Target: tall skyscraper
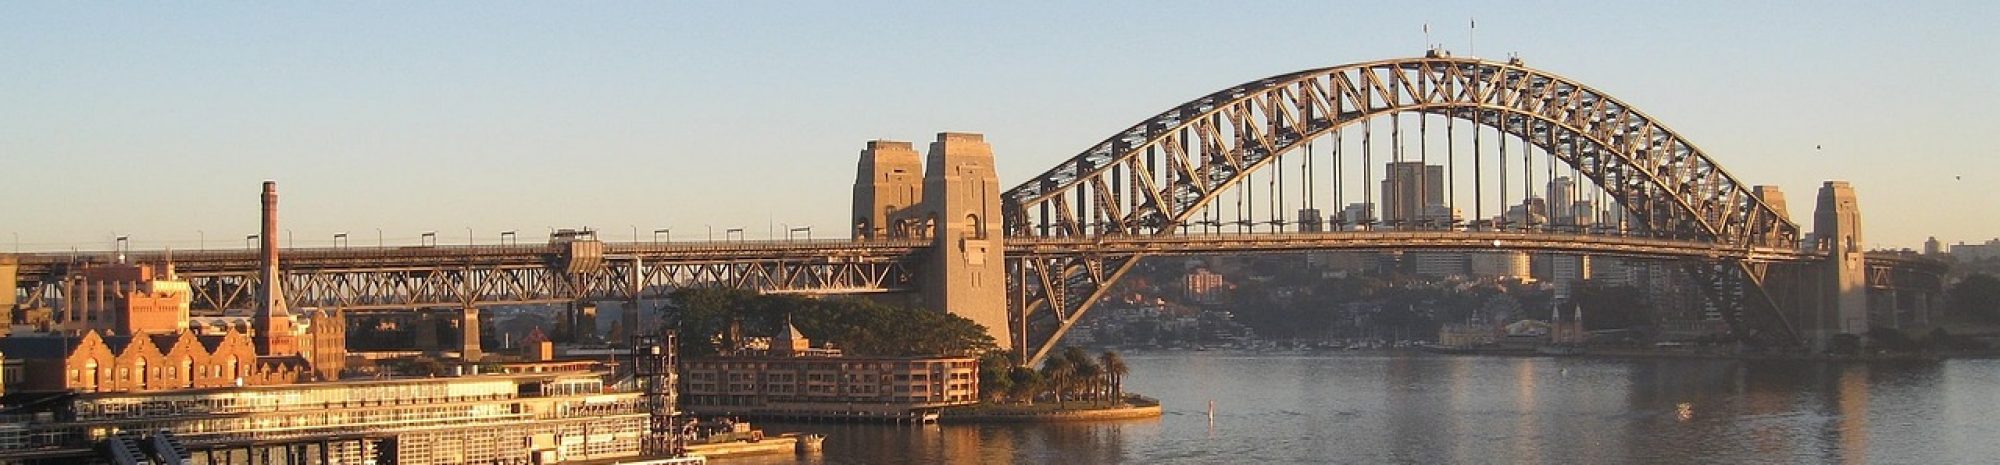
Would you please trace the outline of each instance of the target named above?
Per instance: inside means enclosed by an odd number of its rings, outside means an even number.
[[[1444,169],[1442,165],[1426,165],[1421,162],[1392,162],[1386,165],[1385,178],[1381,181],[1383,197],[1383,221],[1396,226],[1410,227],[1419,221],[1425,220],[1426,207],[1443,204]]]
[[[1577,224],[1572,208],[1576,186],[1572,178],[1563,175],[1548,182],[1546,196],[1548,200],[1550,222],[1555,225],[1568,226]]]

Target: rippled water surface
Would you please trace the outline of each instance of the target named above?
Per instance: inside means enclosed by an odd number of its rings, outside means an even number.
[[[1914,364],[1883,364],[1692,360],[1630,360],[1362,354],[1261,355],[1220,352],[1129,354],[1129,389],[1162,398],[1167,412],[1161,419],[1069,424],[908,426],[813,424],[765,425],[769,429],[819,432],[830,435],[821,454],[805,457],[785,455],[717,461],[722,464],[853,463],[1414,463],[2000,463],[2000,360],[1967,360]],[[1218,405],[1212,425],[1205,409],[1211,399]]]

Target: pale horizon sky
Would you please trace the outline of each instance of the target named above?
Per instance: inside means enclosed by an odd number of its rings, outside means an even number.
[[[266,178],[280,182],[284,226],[297,246],[327,245],[335,232],[349,232],[353,245],[412,244],[423,231],[437,231],[444,244],[496,243],[501,230],[518,230],[523,243],[538,240],[548,228],[592,226],[609,240],[650,239],[657,228],[683,240],[740,226],[756,239],[772,227],[811,225],[817,238],[844,237],[856,154],[870,138],[929,141],[937,131],[981,131],[994,146],[1003,187],[1010,187],[1146,117],[1229,85],[1295,70],[1422,54],[1427,23],[1434,43],[1493,59],[1517,52],[1533,67],[1570,77],[1630,103],[1691,140],[1741,180],[1784,188],[1793,220],[1809,228],[1813,195],[1823,179],[1849,179],[1858,191],[1869,248],[1919,248],[1926,237],[1972,244],[2000,236],[2000,162],[1989,147],[2000,102],[1996,2],[1715,2],[1439,2],[1424,4],[1114,2],[1110,3],[891,3],[671,2],[334,4],[8,2],[0,6],[0,197],[0,251],[23,250],[107,249],[115,235],[131,235],[136,248],[236,248],[257,229],[257,190]],[[1467,45],[1467,18],[1477,18],[1476,51]]]

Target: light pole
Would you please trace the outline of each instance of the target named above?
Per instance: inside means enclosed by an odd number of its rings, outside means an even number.
[[[661,242],[660,237],[665,234],[666,238],[666,242],[671,242],[671,228],[665,228],[663,229],[657,229],[653,231],[654,235],[654,242],[656,243]]]
[[[473,228],[467,226],[466,230],[468,234],[468,246],[474,245],[475,239]]]
[[[245,249],[253,248],[254,242],[259,238],[259,234],[248,234],[245,238]]]
[[[707,232],[706,239],[709,242],[713,242],[713,229],[711,225],[704,225]]]
[[[296,248],[296,244],[294,236],[292,231],[289,227],[286,230],[287,237],[286,238],[286,246],[280,248]]]
[[[802,226],[800,227],[793,227],[788,229],[787,234],[787,240],[792,240],[792,232],[804,232],[805,240],[810,241],[812,240],[811,235],[812,226]]]
[[[339,248],[346,248],[348,236],[349,233],[343,232],[333,234],[334,247]]]
[[[381,228],[377,227],[378,228],[373,228],[377,231],[378,243],[377,247],[381,249],[384,245],[383,238],[383,233]]]
[[[205,231],[201,230],[197,230],[198,236],[198,250],[205,251]]]
[[[426,231],[420,235],[420,246],[436,247],[436,231],[432,231]]]
[[[632,237],[632,242],[637,243],[638,241],[638,228],[634,225],[627,225],[631,227]]]
[[[741,243],[744,231],[744,229],[739,227],[737,228],[729,228],[725,230],[725,241],[728,241],[731,234],[733,234],[737,237],[736,241]]]
[[[500,233],[500,238],[502,245],[518,245],[518,240],[515,230],[505,230]]]

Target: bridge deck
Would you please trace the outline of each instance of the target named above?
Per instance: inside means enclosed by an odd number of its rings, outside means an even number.
[[[1821,254],[1782,249],[1733,246],[1686,240],[1585,234],[1487,231],[1338,231],[1311,233],[1198,234],[1154,236],[1105,236],[1094,238],[1007,238],[1007,255],[1115,254],[1182,255],[1192,254],[1332,250],[1371,251],[1408,250],[1492,251],[1513,250],[1668,258],[1746,259],[1772,261],[1816,260]],[[904,259],[929,248],[928,240],[855,241],[836,239],[805,241],[650,242],[604,242],[605,260],[640,260],[650,262],[701,263],[806,260],[865,260]],[[522,245],[306,248],[282,249],[283,268],[303,270],[378,269],[450,266],[544,266],[564,252],[557,244]],[[195,251],[129,251],[128,262],[161,262],[170,257],[180,271],[194,273],[253,271],[258,263],[255,249]],[[70,264],[115,262],[115,253],[100,251],[77,253],[34,253],[18,255],[21,276],[43,275]]]

